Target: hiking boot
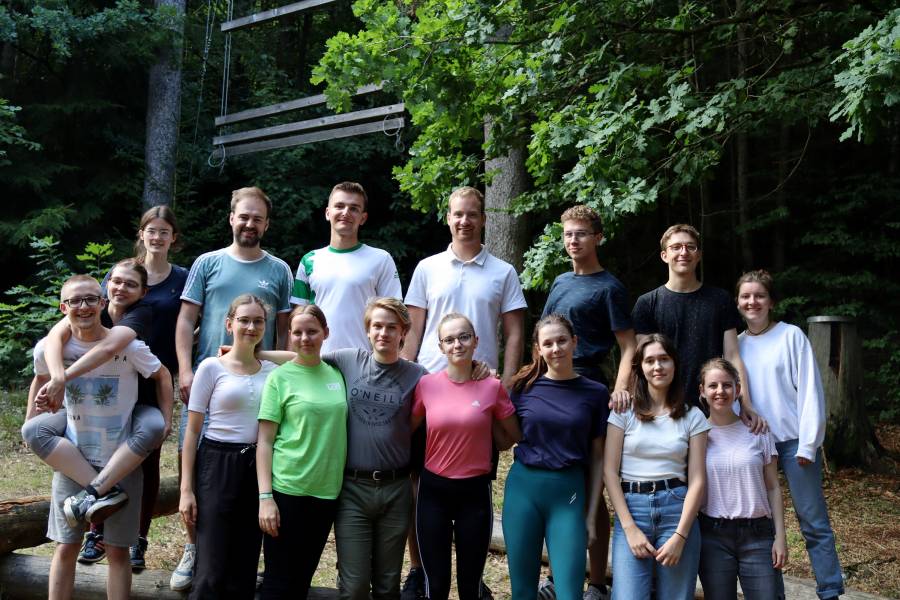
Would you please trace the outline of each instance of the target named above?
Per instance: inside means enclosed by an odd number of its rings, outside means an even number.
[[[130,547],[130,562],[133,571],[141,571],[146,567],[145,560],[145,553],[148,546],[148,542],[146,538],[142,537],[138,537],[138,544]]]
[[[425,600],[425,582],[424,571],[420,568],[411,568],[403,585],[401,592],[401,600]]]
[[[537,596],[538,600],[556,600],[555,586],[553,580],[546,577],[539,582]]]
[[[589,584],[583,595],[583,600],[609,600],[609,595],[606,586],[598,586],[594,584]]]
[[[106,554],[105,547],[102,534],[92,532],[88,532],[78,557],[78,562],[85,564],[93,564],[103,559]]]
[[[173,573],[170,580],[170,589],[174,591],[184,591],[190,588],[192,584],[196,554],[196,548],[194,544],[186,544],[182,558]]]
[[[101,522],[122,508],[128,499],[127,494],[116,484],[104,495],[97,498],[85,490],[82,490],[76,494],[65,499],[63,505],[64,514],[69,527],[77,527],[81,524],[88,522],[96,524]]]

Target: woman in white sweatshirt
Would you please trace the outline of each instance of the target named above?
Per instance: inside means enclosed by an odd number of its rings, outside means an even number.
[[[801,329],[790,324],[773,320],[769,314],[775,303],[773,277],[765,270],[747,272],[739,278],[736,287],[738,308],[748,327],[739,337],[740,354],[746,369],[755,407],[768,422],[776,442],[779,466],[786,477],[817,583],[817,594],[820,599],[836,598],[844,592],[842,574],[822,487],[822,445],[825,433],[825,406],[821,379],[809,340]]]

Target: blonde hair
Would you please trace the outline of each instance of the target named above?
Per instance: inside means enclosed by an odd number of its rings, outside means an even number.
[[[698,247],[701,245],[700,235],[697,229],[688,224],[676,224],[669,227],[663,234],[660,240],[660,247],[663,252],[667,249],[669,239],[677,233],[685,233],[693,237]]]
[[[451,203],[455,198],[474,197],[479,201],[482,215],[485,213],[485,203],[483,194],[476,188],[469,186],[462,186],[452,191],[448,199],[448,212]]]

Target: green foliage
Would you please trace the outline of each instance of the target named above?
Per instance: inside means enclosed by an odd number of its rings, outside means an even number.
[[[60,250],[60,242],[49,236],[41,238],[32,238],[29,244],[33,251],[29,256],[34,262],[37,269],[29,283],[19,284],[5,292],[11,299],[11,303],[0,303],[0,330],[4,333],[0,339],[0,373],[7,384],[19,383],[32,374],[32,349],[35,344],[62,317],[59,310],[61,286],[74,273],[65,260]],[[110,243],[100,244],[91,242],[87,244],[84,253],[77,258],[89,268],[89,274],[99,278],[105,274],[110,265],[107,259],[112,252]]]
[[[867,27],[857,36],[844,44],[844,52],[833,61],[843,68],[834,75],[835,85],[842,93],[830,112],[831,121],[846,120],[850,126],[841,134],[841,141],[855,136],[857,140],[872,139],[876,130],[891,122],[897,127],[897,110],[892,110],[900,101],[900,8],[892,11],[874,25]]]

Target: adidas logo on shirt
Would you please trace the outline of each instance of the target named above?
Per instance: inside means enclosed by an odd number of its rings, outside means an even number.
[[[481,406],[478,400],[476,400],[471,403],[471,406],[475,407],[479,407]]]

